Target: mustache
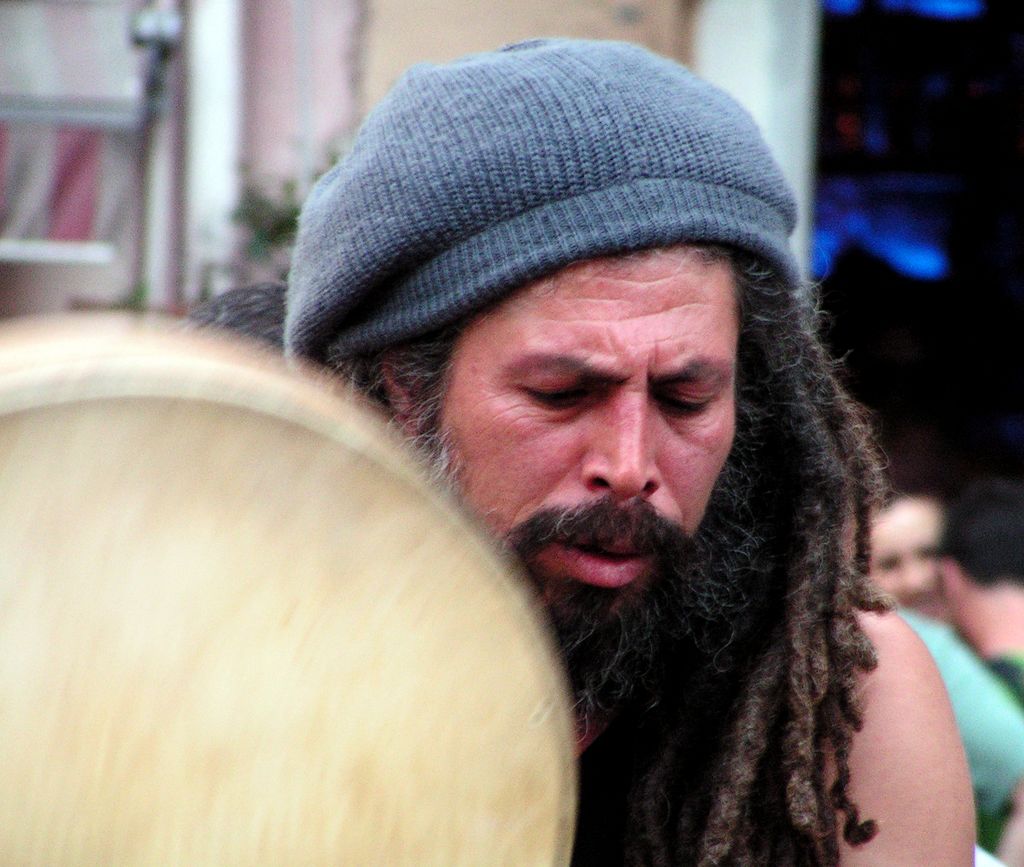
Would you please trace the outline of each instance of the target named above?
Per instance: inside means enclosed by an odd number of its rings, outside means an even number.
[[[553,593],[546,603],[576,698],[577,716],[585,721],[642,697],[645,702],[652,701],[663,673],[664,651],[668,644],[689,634],[685,599],[694,568],[695,541],[676,524],[661,516],[647,501],[637,498],[625,502],[606,497],[592,502],[568,508],[550,507],[539,511],[515,527],[505,540],[512,552],[518,556],[539,591]],[[632,589],[610,590],[570,581],[552,580],[536,570],[536,557],[543,548],[555,544],[649,555],[652,561],[650,580],[639,594]]]
[[[550,544],[610,550],[624,550],[641,555],[658,555],[667,549],[676,549],[689,539],[681,527],[660,515],[647,501],[637,498],[622,502],[608,496],[599,500],[572,507],[550,507],[540,510],[512,529],[505,542],[518,556],[528,559]]]

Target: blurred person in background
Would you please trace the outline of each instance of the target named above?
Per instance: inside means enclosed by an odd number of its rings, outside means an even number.
[[[973,483],[951,507],[941,543],[941,571],[947,591],[951,618],[963,636],[1012,690],[1020,703],[1024,706],[1024,481],[1004,479],[986,479]]]
[[[943,520],[943,507],[932,497],[900,495],[878,513],[872,524],[871,539],[871,578],[883,589],[894,597],[901,606],[913,609],[933,619],[943,621],[949,618],[938,565],[939,549]]]
[[[940,566],[952,621],[967,641],[1013,694],[1020,707],[1024,708],[1024,481],[991,478],[979,480],[970,485],[949,509],[940,547]],[[1000,850],[1004,859],[1013,864],[1024,864],[1024,822],[1007,829]],[[1018,790],[1017,812],[1024,812],[1024,791]]]
[[[997,852],[1009,866],[1024,867],[1024,854],[1015,848],[1024,828],[1024,710],[1006,696],[1006,691],[980,658],[945,621],[951,618],[939,559],[945,520],[943,504],[928,496],[898,495],[875,515],[871,528],[870,577],[897,600],[901,614],[929,648],[948,692],[967,755],[977,807],[979,843],[986,849]]]

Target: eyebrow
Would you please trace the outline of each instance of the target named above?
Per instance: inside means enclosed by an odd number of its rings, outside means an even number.
[[[616,385],[625,382],[628,378],[611,370],[597,366],[576,356],[560,354],[534,353],[517,360],[509,369],[512,376],[522,376],[537,373],[575,376],[587,384],[600,385]],[[733,377],[733,365],[724,365],[707,359],[693,359],[677,369],[649,377],[649,382],[656,386],[668,386],[698,381],[710,382],[715,385],[727,383]]]

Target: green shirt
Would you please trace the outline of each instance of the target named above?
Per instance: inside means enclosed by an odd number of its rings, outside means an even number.
[[[985,660],[989,667],[1009,688],[1020,705],[1024,708],[1024,650],[1013,653],[1005,654]]]
[[[901,614],[922,640],[931,653],[947,690],[965,748],[979,811],[993,816],[1003,813],[1018,782],[1024,778],[1024,709],[1013,700],[1003,684],[977,655],[962,641],[951,627],[908,610],[901,610]]]

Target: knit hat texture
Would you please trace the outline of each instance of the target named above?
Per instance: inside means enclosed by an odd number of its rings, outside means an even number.
[[[287,351],[328,363],[427,334],[474,312],[532,280],[579,260],[688,241],[731,244],[757,255],[793,287],[800,276],[787,242],[797,217],[794,199],[751,117],[731,97],[674,62],[625,42],[552,39],[524,42],[443,65],[423,64],[412,67],[366,119],[349,154],[320,179],[303,207],[289,281],[285,336]]]

